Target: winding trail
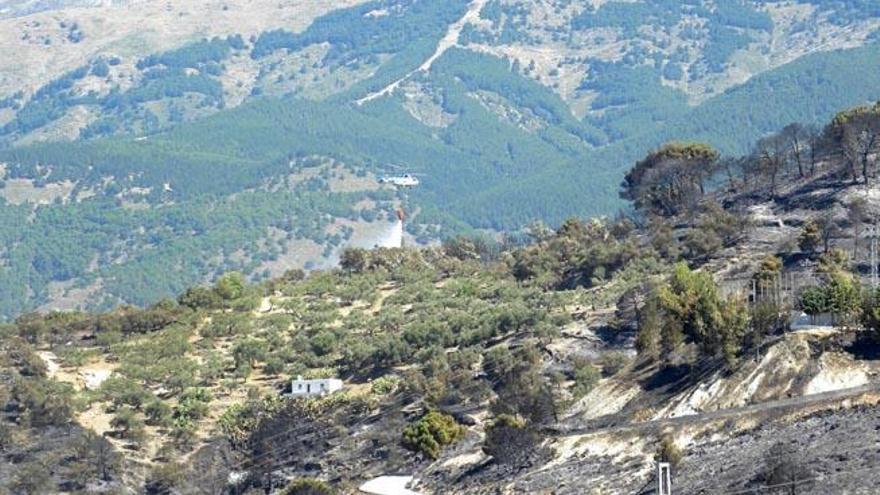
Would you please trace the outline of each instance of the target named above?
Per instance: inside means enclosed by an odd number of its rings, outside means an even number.
[[[364,97],[356,101],[359,106],[363,104],[394,92],[401,84],[414,75],[419,72],[428,72],[431,68],[436,60],[440,58],[446,51],[453,47],[458,46],[458,40],[463,29],[468,23],[479,19],[481,10],[488,2],[488,0],[473,0],[462,18],[450,25],[446,34],[439,42],[433,55],[427,59],[417,68],[380,90]]]

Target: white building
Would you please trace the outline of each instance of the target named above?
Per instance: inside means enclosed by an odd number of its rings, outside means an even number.
[[[343,381],[333,378],[304,380],[300,375],[296,379],[291,381],[291,397],[321,397],[343,389]]]

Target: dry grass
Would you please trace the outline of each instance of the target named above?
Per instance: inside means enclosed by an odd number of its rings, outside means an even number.
[[[19,205],[27,203],[49,205],[57,199],[66,200],[73,189],[75,184],[69,181],[57,183],[49,183],[42,187],[36,187],[31,179],[8,179],[5,184],[5,187],[0,188],[0,197],[2,197],[9,203],[15,205]]]

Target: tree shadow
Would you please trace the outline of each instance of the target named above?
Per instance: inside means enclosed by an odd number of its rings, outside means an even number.
[[[880,360],[880,342],[876,337],[862,333],[857,336],[849,345],[844,347],[845,351],[853,356],[857,360],[865,360],[869,361]]]
[[[776,201],[783,211],[788,212],[799,209],[805,209],[822,211],[831,208],[838,201],[838,197],[841,191],[851,187],[851,184],[846,181],[839,180],[831,181],[819,180],[817,181],[811,181],[782,195],[777,196]]]
[[[594,333],[602,342],[606,346],[610,348],[632,348],[637,332],[626,329],[621,329],[612,325],[605,325],[593,329]]]
[[[641,382],[642,388],[646,391],[655,391],[661,389],[670,393],[674,393],[682,391],[695,380],[692,375],[693,367],[689,364],[681,364],[677,365],[667,365],[660,368],[654,373]]]

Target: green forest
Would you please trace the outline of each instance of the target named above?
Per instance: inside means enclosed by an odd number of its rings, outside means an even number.
[[[234,267],[256,278],[258,261],[277,260],[279,247],[257,246],[268,228],[280,225],[292,239],[311,239],[331,250],[345,239],[327,239],[324,230],[334,218],[380,218],[391,213],[389,191],[365,214],[354,209],[364,194],[330,193],[325,184],[313,183],[280,195],[265,186],[300,169],[309,156],[335,161],[360,174],[384,175],[402,170],[423,175],[421,187],[398,197],[419,213],[407,226],[422,242],[481,229],[514,232],[537,220],[554,226],[571,216],[612,215],[625,206],[616,195],[623,174],[642,154],[673,138],[706,141],[727,155],[747,153],[757,138],[793,122],[813,125],[824,121],[841,108],[874,100],[880,87],[880,51],[876,42],[859,48],[808,55],[692,107],[685,94],[665,85],[663,80],[683,77],[675,58],[664,60],[637,48],[615,63],[592,59],[578,90],[598,93],[586,118],[578,119],[556,91],[530,76],[520,63],[459,47],[446,51],[427,72],[414,73],[409,81],[422,87],[450,122],[438,128],[424,124],[411,115],[406,97],[399,92],[360,105],[352,102],[414,70],[430,55],[448,24],[461,16],[467,2],[376,2],[329,13],[301,32],[275,31],[247,40],[238,35],[201,39],[176,49],[140,58],[135,65],[144,77],[133,87],[103,95],[75,91],[86,78],[106,77],[121,61],[104,56],[53,80],[28,98],[18,92],[0,101],[0,107],[20,109],[0,133],[11,139],[59,118],[74,105],[102,110],[101,117],[82,130],[82,140],[0,147],[0,163],[5,163],[6,180],[31,179],[35,188],[68,180],[75,184],[69,197],[94,196],[40,207],[3,205],[4,239],[12,247],[4,253],[0,314],[7,317],[45,302],[50,282],[71,282],[85,288],[100,278],[107,305],[120,301],[143,304]],[[252,96],[236,108],[226,109],[221,79],[232,56],[276,66],[277,56],[327,41],[332,48],[313,63],[320,67],[375,67],[374,73],[321,100],[304,99],[294,91],[284,96]],[[631,5],[612,1],[573,20],[584,25],[628,26],[635,8],[645,18],[668,24],[690,11],[706,14],[698,3],[658,2]],[[713,29],[734,29],[738,34],[770,30],[765,14],[733,1],[712,13]],[[504,30],[524,27],[522,10],[490,1],[483,14]],[[120,209],[131,189],[148,190],[139,209]],[[868,4],[849,2],[847,10],[827,2],[839,12],[869,12]],[[146,106],[153,103],[166,105],[167,115],[156,115]],[[393,17],[366,15],[386,6],[396,13]],[[179,260],[179,269],[169,273],[164,257]],[[229,255],[243,249],[246,260],[231,263]],[[463,33],[464,43],[479,32]],[[151,249],[161,243],[168,251]]]
[[[127,137],[111,137],[72,143],[49,143],[0,151],[0,161],[8,162],[8,177],[42,177],[42,164],[52,163],[51,181],[73,180],[79,190],[100,184],[107,176],[116,178],[102,196],[81,203],[39,207],[34,222],[21,222],[30,215],[30,208],[4,206],[5,240],[15,246],[3,280],[4,314],[12,315],[44,298],[48,281],[74,279],[83,285],[98,274],[84,272],[95,255],[106,261],[127,242],[144,245],[130,234],[138,225],[154,225],[168,251],[150,251],[106,270],[114,275],[108,304],[119,300],[144,304],[232,266],[211,267],[192,260],[209,258],[208,254],[252,245],[257,232],[275,224],[277,214],[313,228],[293,235],[313,236],[328,214],[346,217],[357,198],[329,194],[305,204],[277,194],[253,192],[251,207],[231,207],[222,214],[211,205],[228,203],[224,197],[288,172],[290,160],[311,155],[325,156],[381,174],[388,164],[405,164],[410,170],[427,174],[421,188],[412,192],[408,200],[422,210],[417,223],[443,225],[442,237],[475,228],[514,230],[539,219],[553,225],[572,215],[613,214],[621,205],[615,194],[623,172],[640,154],[675,136],[710,142],[725,153],[746,153],[757,136],[791,122],[820,122],[842,107],[871,99],[880,81],[880,60],[875,45],[848,51],[814,55],[764,75],[678,116],[643,127],[643,132],[595,149],[605,139],[601,130],[573,119],[560,99],[544,87],[516,74],[501,60],[460,50],[449,51],[426,78],[444,90],[443,108],[457,117],[453,125],[439,131],[422,125],[403,110],[397,97],[381,99],[362,107],[342,103],[266,98],[139,140]],[[545,125],[535,133],[503,121],[467,95],[477,91],[492,92],[537,115]],[[149,203],[175,202],[174,207],[134,212],[116,209],[114,194],[128,187],[152,187]],[[186,236],[186,217],[208,215],[211,227]],[[180,260],[187,268],[168,274],[166,256]],[[83,225],[82,229],[58,231],[60,225]],[[19,290],[23,283],[35,292],[30,298]]]

